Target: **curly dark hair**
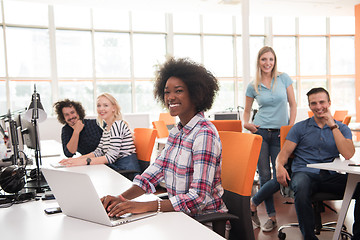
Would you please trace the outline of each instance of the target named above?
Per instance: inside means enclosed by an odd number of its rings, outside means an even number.
[[[187,58],[180,58],[178,59],[170,58],[162,65],[156,73],[155,85],[154,90],[154,96],[156,100],[160,102],[165,107],[164,91],[167,80],[171,77],[176,77],[182,80],[188,88],[191,101],[193,102],[196,107],[197,112],[209,110],[212,106],[214,99],[216,95],[219,90],[219,85],[218,81],[214,75],[203,66]]]
[[[307,95],[309,101],[309,96],[313,94],[317,94],[318,93],[323,92],[327,95],[329,103],[330,101],[330,96],[327,90],[321,87],[315,87],[317,88],[312,88],[312,89],[308,91],[306,95]]]
[[[62,112],[62,109],[65,107],[74,107],[77,112],[81,121],[82,120],[85,118],[85,111],[83,107],[80,102],[73,101],[68,99],[64,99],[64,100],[54,103],[53,107],[55,108],[55,113],[56,111],[58,121],[62,124],[66,124],[66,122]]]

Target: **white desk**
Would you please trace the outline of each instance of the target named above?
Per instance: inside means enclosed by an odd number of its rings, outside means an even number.
[[[358,132],[360,132],[360,123],[349,123],[349,127],[351,131]]]
[[[16,204],[8,208],[0,209],[0,225],[1,239],[12,240],[26,239],[29,240],[41,240],[45,239],[58,240],[77,240],[82,239],[107,240],[150,239],[165,240],[172,239],[176,240],[191,239],[208,239],[212,240],[225,239],[185,214],[180,212],[161,213],[155,216],[115,227],[110,227],[66,216],[62,213],[51,215],[45,215],[44,209],[50,207],[58,206],[55,200],[50,200],[44,201],[40,200],[20,204]],[[92,180],[100,196],[107,194],[118,194],[124,189],[131,185],[130,180],[119,185],[119,181],[124,177],[104,165],[97,165],[95,166],[87,166],[67,168],[63,168],[64,171],[69,171],[86,172]],[[148,195],[143,199],[153,198],[156,196]]]
[[[351,161],[336,159],[330,163],[310,164],[306,165],[309,167],[321,169],[348,173],[348,178],[346,187],[339,216],[338,219],[335,232],[333,236],[333,240],[338,240],[340,236],[340,232],[344,222],[352,196],[358,183],[360,182],[360,167],[348,166],[349,163],[355,163],[355,161]]]

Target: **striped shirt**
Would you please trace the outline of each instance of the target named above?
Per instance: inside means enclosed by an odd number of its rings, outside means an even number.
[[[114,163],[118,159],[132,154],[136,152],[132,134],[129,128],[126,123],[122,120],[116,120],[112,125],[109,131],[104,130],[98,146],[93,153],[94,153],[95,157],[105,156],[109,164],[110,163]]]
[[[220,177],[221,171],[221,153],[222,149],[220,139],[217,131],[213,124],[204,118],[204,113],[199,113],[191,119],[186,126],[182,127],[181,123],[170,131],[167,143],[164,149],[151,166],[145,170],[143,174],[136,177],[133,183],[139,186],[147,193],[151,193],[155,192],[155,187],[160,181],[164,179],[170,200],[175,211],[181,211],[193,216],[211,212],[226,212],[227,210],[221,198],[223,194],[223,190]]]

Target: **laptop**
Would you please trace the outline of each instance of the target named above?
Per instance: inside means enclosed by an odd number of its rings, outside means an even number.
[[[52,169],[42,168],[42,172],[52,191],[63,213],[68,216],[105,225],[110,226],[115,226],[142,219],[156,215],[156,212],[150,212],[139,214],[126,214],[118,218],[110,218],[102,204],[93,184],[89,176],[84,173],[73,172],[56,169]]]

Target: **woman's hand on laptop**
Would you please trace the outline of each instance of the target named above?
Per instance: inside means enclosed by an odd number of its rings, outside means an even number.
[[[152,211],[157,208],[157,203],[156,201],[152,202],[140,202],[132,201],[125,199],[121,194],[117,197],[108,195],[102,198],[101,199],[102,202],[104,207],[108,213],[108,216],[112,217],[117,216],[115,217],[119,217],[127,213],[142,213]]]
[[[112,196],[110,195],[106,195],[108,196],[105,196],[100,199],[106,211],[107,212],[109,213],[114,206],[115,206],[119,203],[123,201],[121,200],[127,200],[124,198],[120,194],[119,197]],[[123,198],[121,199],[120,197],[121,196]]]

